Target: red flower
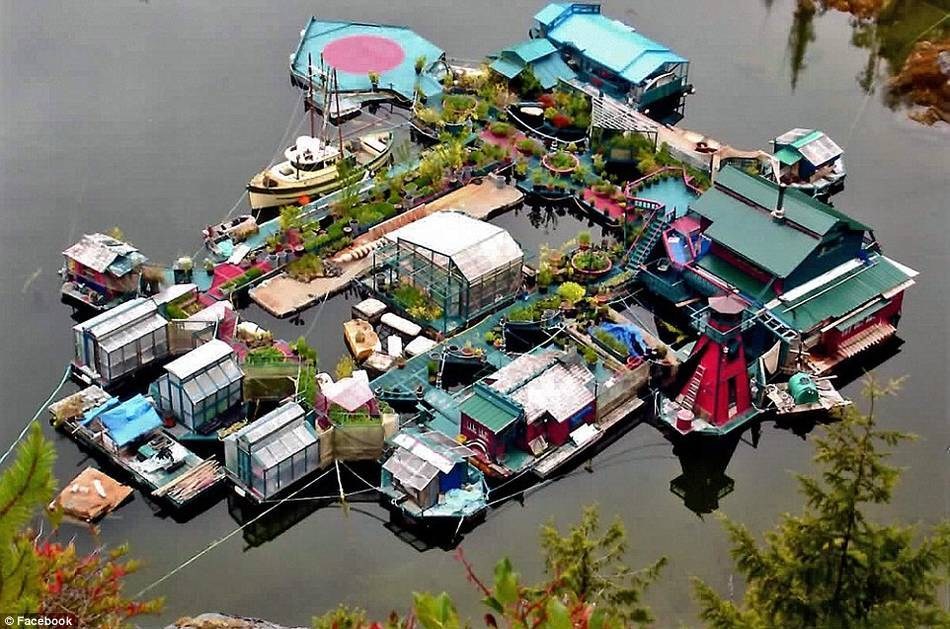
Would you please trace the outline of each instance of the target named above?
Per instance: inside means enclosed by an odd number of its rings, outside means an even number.
[[[557,128],[560,129],[567,127],[571,125],[571,118],[561,113],[557,113],[551,120],[552,124]]]

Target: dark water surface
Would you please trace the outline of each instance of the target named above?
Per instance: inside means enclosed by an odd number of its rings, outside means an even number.
[[[57,383],[70,353],[68,312],[57,300],[60,252],[83,233],[117,226],[153,260],[168,260],[195,250],[199,228],[228,212],[248,178],[273,157],[299,96],[288,84],[287,58],[309,16],[408,24],[459,58],[475,58],[523,38],[541,2],[452,0],[401,2],[362,0],[310,2],[66,2],[0,0],[0,312],[0,400],[4,406],[0,443],[7,444]],[[929,524],[948,513],[947,447],[950,443],[947,407],[948,134],[918,126],[862,92],[855,79],[867,55],[851,47],[846,17],[830,14],[815,21],[815,36],[795,91],[790,91],[786,48],[792,1],[609,2],[606,9],[688,56],[697,93],[689,102],[685,124],[741,147],[765,146],[768,138],[797,125],[822,128],[846,148],[849,179],[836,204],[874,227],[889,254],[923,273],[907,297],[901,331],[904,349],[877,371],[882,376],[910,375],[901,400],[884,404],[885,425],[912,430],[923,438],[898,452],[895,461],[909,467],[895,502],[882,515]],[[146,625],[209,609],[302,624],[340,600],[364,605],[377,615],[406,604],[413,589],[448,590],[467,612],[475,612],[475,595],[450,552],[419,552],[382,527],[383,510],[373,504],[345,513],[337,507],[317,510],[274,540],[252,547],[238,534],[163,583],[154,593],[168,596],[167,614]],[[463,541],[467,556],[485,572],[499,555],[508,554],[529,577],[539,574],[535,537],[540,523],[552,517],[562,524],[576,519],[582,506],[597,501],[606,516],[621,515],[631,534],[635,566],[664,553],[671,562],[650,598],[663,626],[696,622],[687,577],[696,574],[726,592],[732,571],[726,540],[715,518],[694,515],[669,488],[684,469],[668,444],[649,426],[640,426],[601,454],[592,473],[580,471],[529,497],[524,506],[508,503]],[[719,458],[736,489],[720,501],[722,511],[760,531],[800,504],[791,471],[808,471],[812,445],[791,433],[766,426],[757,450],[743,442]],[[103,535],[110,544],[128,540],[147,565],[129,581],[134,592],[236,527],[225,500],[183,525],[154,515],[139,496],[103,523]],[[272,324],[276,332],[291,338],[307,331],[330,368],[342,350],[339,322],[350,307],[345,299],[333,299],[315,323],[316,312],[305,313],[302,325]],[[533,234],[525,211],[498,219],[527,246],[571,236],[578,227],[565,218],[550,234]],[[65,482],[87,463],[73,444],[58,437],[57,473]]]

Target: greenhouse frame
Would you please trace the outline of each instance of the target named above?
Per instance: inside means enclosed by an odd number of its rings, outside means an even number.
[[[73,366],[89,379],[107,386],[168,355],[169,351],[168,342],[167,320],[159,314],[157,306],[151,299],[138,298],[129,301],[73,327],[75,356]]]
[[[200,432],[204,425],[241,403],[243,373],[238,364],[236,354],[228,344],[218,339],[214,339],[165,365],[165,374],[155,383],[158,393],[159,406],[163,413],[170,414],[190,430]]]
[[[430,323],[444,332],[467,324],[480,316],[513,300],[522,285],[522,269],[524,258],[522,249],[505,229],[454,211],[441,211],[420,219],[388,234],[389,243],[374,252],[373,290],[385,294],[385,287],[414,286],[443,312]]]
[[[225,439],[225,465],[228,473],[251,498],[259,502],[267,499],[319,468],[320,454],[320,440],[303,407],[293,401],[287,402]]]

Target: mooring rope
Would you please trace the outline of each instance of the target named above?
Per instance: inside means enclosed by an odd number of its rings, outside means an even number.
[[[2,456],[0,456],[0,465],[4,464],[3,463],[25,436],[33,422],[35,422],[44,409],[49,405],[65,384],[69,378],[70,370],[68,364],[63,375],[62,379],[43,404],[38,408],[36,412],[23,428],[17,437]]]
[[[213,541],[201,550],[158,579],[149,584],[137,593],[133,598],[138,599],[198,559],[246,528],[263,518],[300,493],[315,484],[334,470],[330,469],[313,479],[252,519],[238,527],[224,536]]]

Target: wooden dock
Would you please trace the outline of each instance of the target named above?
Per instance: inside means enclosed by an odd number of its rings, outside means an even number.
[[[309,282],[301,282],[281,273],[251,289],[248,296],[270,314],[278,318],[284,318],[300,312],[344,290],[351,282],[371,269],[373,260],[373,254],[353,260],[347,254],[354,249],[366,246],[390,232],[407,224],[406,215],[411,216],[410,222],[439,211],[458,210],[478,219],[485,220],[519,205],[523,200],[524,194],[514,187],[489,177],[478,183],[471,183],[377,225],[356,240],[351,247],[338,253],[333,260],[343,271],[338,277],[317,278]]]

